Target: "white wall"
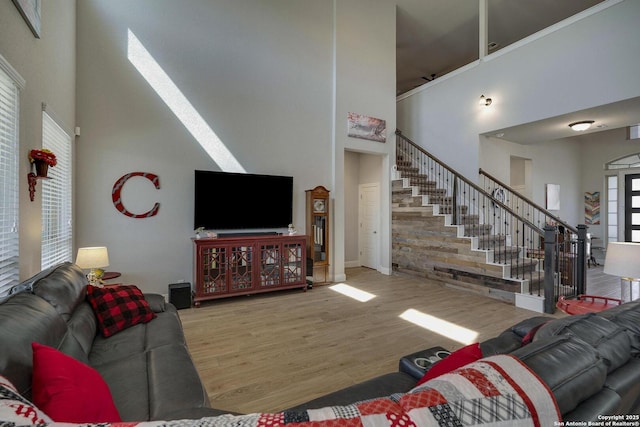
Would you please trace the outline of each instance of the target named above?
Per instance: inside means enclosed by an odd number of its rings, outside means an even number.
[[[41,39],[35,38],[12,1],[4,1],[0,3],[0,53],[22,77],[27,82],[20,96],[20,132],[19,139],[20,149],[19,166],[20,258],[20,278],[25,279],[39,271],[41,264],[41,191],[43,183],[38,182],[34,202],[30,201],[26,175],[30,170],[28,155],[29,149],[42,147],[42,102],[47,103],[48,108],[68,131],[74,129],[76,104],[75,93],[76,60],[75,33],[76,0],[49,0],[41,2]]]
[[[553,141],[549,141],[531,145],[523,145],[489,137],[481,137],[479,162],[481,168],[488,171],[506,184],[514,181],[509,168],[510,156],[514,156],[531,159],[533,170],[533,201],[540,205],[545,206],[544,184],[549,183],[561,183],[561,209],[558,214],[572,225],[585,224],[584,209],[584,192],[601,191],[601,224],[589,224],[589,231],[592,235],[605,238],[606,205],[605,200],[605,175],[617,175],[619,171],[607,171],[604,166],[610,161],[640,152],[640,140],[627,140],[627,128],[619,128]],[[618,233],[622,237],[622,229]],[[619,197],[620,203],[624,201]]]
[[[334,195],[336,212],[348,212],[343,185],[345,166],[345,150],[361,152],[381,156],[381,216],[383,227],[381,231],[381,272],[391,273],[391,242],[390,173],[395,153],[396,105],[388,100],[395,100],[395,4],[382,0],[359,0],[350,2],[336,1],[336,40],[335,85],[336,91],[335,126],[335,176]],[[386,120],[387,141],[383,143],[347,137],[347,115],[349,111]],[[343,278],[345,254],[345,245],[340,243],[345,240],[345,215],[336,215],[334,234],[336,241],[334,267],[337,281]]]
[[[624,174],[630,170],[613,171],[604,169],[607,163],[628,155],[640,153],[640,140],[636,139],[632,140],[627,139],[627,129],[614,129],[613,130],[581,136],[579,140],[582,178],[582,196],[586,192],[601,191],[601,209],[600,213],[601,225],[589,225],[589,230],[593,235],[603,238],[607,236],[604,227],[606,219],[605,188],[605,176]],[[618,233],[619,238],[623,240],[623,222],[620,218],[618,222],[620,226]],[[619,188],[623,187],[624,179],[620,175]],[[624,203],[623,195],[619,195],[619,203]],[[623,212],[621,204],[618,211]]]
[[[576,141],[568,139],[561,141],[551,141],[530,145],[518,144],[492,137],[481,137],[480,152],[480,167],[505,183],[511,183],[510,168],[511,156],[518,157],[531,160],[533,173],[531,179],[533,184],[532,193],[532,201],[545,208],[545,184],[560,184],[560,211],[552,211],[553,214],[573,225],[584,224],[584,198],[582,178],[581,145]]]
[[[438,157],[446,161],[469,177],[476,177],[479,164],[479,134],[634,97],[640,96],[640,82],[636,72],[640,67],[640,26],[636,25],[640,17],[640,1],[623,1],[578,21],[512,48],[507,47],[459,71],[431,82],[398,99],[398,128],[411,139],[421,144]],[[482,93],[494,100],[490,108],[482,107],[476,102]],[[612,2],[606,2],[600,7],[605,7]]]
[[[360,154],[355,152],[346,151],[344,158],[345,170],[344,177],[345,222],[344,233],[345,237],[344,241],[345,245],[344,254],[345,264],[350,267],[360,266],[359,257],[359,228],[358,201],[359,191],[358,186],[360,182]]]
[[[304,229],[304,190],[323,184],[332,192],[334,239],[332,273],[344,277],[344,256],[343,151],[351,143],[346,140],[346,111],[353,111],[386,119],[393,130],[395,111],[395,8],[379,2],[354,1],[347,5],[309,0],[277,0],[266,2],[192,0],[187,8],[180,2],[165,0],[85,0],[78,3],[78,124],[83,130],[79,140],[78,193],[79,206],[78,245],[108,245],[113,269],[123,272],[123,281],[139,284],[144,290],[166,293],[168,284],[181,279],[192,280],[193,196],[193,169],[221,170],[225,167],[212,160],[127,57],[127,34],[131,30],[247,172],[294,176],[294,222],[299,230]],[[161,178],[159,191],[144,180],[126,185],[125,203],[131,210],[146,211],[157,201],[160,205],[159,215],[149,219],[133,219],[116,212],[111,200],[112,186],[123,174],[136,171],[154,172]],[[234,209],[221,200],[219,209]],[[354,44],[360,49],[355,55],[348,48]]]

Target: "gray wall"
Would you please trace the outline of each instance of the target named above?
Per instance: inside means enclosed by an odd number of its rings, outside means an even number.
[[[479,167],[509,183],[509,157],[513,155],[533,159],[533,200],[544,206],[544,183],[561,184],[561,217],[573,223],[584,223],[584,192],[602,188],[602,165],[615,145],[602,145],[595,141],[585,145],[580,141],[541,141],[537,147],[527,147],[480,136],[491,131],[560,115],[639,96],[640,84],[636,71],[640,68],[640,26],[636,25],[640,17],[640,1],[604,2],[599,12],[543,32],[542,36],[525,40],[517,46],[509,47],[400,97],[398,101],[398,127],[411,139],[422,144],[435,155],[443,159],[473,180]],[[477,99],[482,94],[493,97],[491,108],[478,106]],[[639,151],[627,145],[622,151]],[[609,138],[603,135],[602,144]]]
[[[0,2],[0,53],[27,83],[20,95],[20,149],[19,164],[20,258],[20,276],[25,278],[39,271],[41,264],[41,190],[44,183],[38,182],[34,202],[30,201],[26,175],[30,170],[28,155],[29,149],[42,147],[42,103],[46,103],[48,107],[47,111],[53,114],[63,127],[72,132],[75,125],[76,97],[75,79],[76,75],[76,29],[75,25],[76,7],[76,0],[47,0],[42,2],[41,18],[42,30],[40,39],[35,38],[14,4],[9,0]]]
[[[559,211],[552,211],[553,214],[573,225],[584,223],[584,211],[581,175],[581,148],[580,144],[569,139],[561,142],[557,141],[543,142],[531,145],[523,145],[489,137],[482,137],[480,147],[480,160],[481,168],[488,171],[497,178],[506,183],[512,182],[510,167],[511,155],[532,160],[532,201],[545,208],[545,184],[559,184],[561,201]]]
[[[294,225],[304,231],[304,191],[321,184],[331,190],[333,251],[330,271],[338,280],[344,277],[345,206],[344,201],[344,149],[355,148],[389,155],[393,145],[346,138],[347,111],[387,119],[388,129],[395,129],[395,7],[383,1],[323,2],[312,0],[276,0],[267,2],[215,0],[192,0],[187,8],[180,2],[164,0],[84,0],[78,3],[78,124],[83,130],[78,142],[78,245],[107,245],[113,269],[123,272],[123,281],[140,284],[145,290],[166,293],[168,283],[192,279],[193,193],[193,169],[226,170],[226,165],[211,158],[161,97],[150,81],[128,58],[129,34],[133,33],[163,71],[247,172],[294,176]],[[123,174],[136,171],[156,173],[161,179],[158,191],[145,179],[131,179],[123,192],[124,203],[132,212],[145,212],[156,202],[160,203],[159,215],[148,219],[133,219],[116,212],[111,200],[112,186]],[[234,209],[220,198],[219,209]],[[255,207],[257,216],[266,207]]]
[[[447,77],[443,77],[400,99],[398,103],[398,127],[410,138],[423,144],[440,158],[447,159],[468,176],[477,176],[479,135],[497,129],[513,126],[638,96],[640,92],[640,81],[634,72],[640,65],[637,40],[640,36],[640,27],[636,26],[640,15],[640,1],[625,1],[512,49],[506,48]],[[493,97],[492,108],[480,107],[477,101],[481,94]]]
[[[606,163],[628,155],[640,153],[640,139],[627,140],[627,129],[613,129],[613,130],[581,136],[579,140],[580,148],[582,195],[586,192],[601,191],[601,225],[589,225],[589,231],[594,235],[603,238],[608,237],[604,227],[606,222],[605,185],[605,175],[619,175],[619,187],[620,193],[618,197],[619,204],[618,208],[619,214],[623,215],[624,173],[639,173],[639,171],[629,169],[614,171],[605,169]],[[618,219],[618,239],[624,239],[624,222],[621,215]]]
[[[628,155],[640,153],[640,139],[628,140],[626,128],[620,128],[552,141],[548,141],[533,145],[521,145],[494,138],[481,138],[480,151],[480,163],[482,168],[489,171],[495,176],[506,183],[513,182],[513,176],[509,170],[510,155],[531,159],[533,170],[533,200],[541,206],[545,205],[545,183],[561,184],[561,208],[559,212],[560,217],[572,224],[584,224],[584,192],[601,191],[601,224],[589,224],[589,232],[601,238],[606,237],[605,223],[606,219],[605,188],[605,175],[617,175],[619,171],[607,171],[604,166],[609,162]],[[623,182],[622,177],[619,185],[621,189]],[[621,228],[618,235],[623,236]],[[622,203],[622,194],[618,199]],[[619,226],[624,223],[619,219]]]

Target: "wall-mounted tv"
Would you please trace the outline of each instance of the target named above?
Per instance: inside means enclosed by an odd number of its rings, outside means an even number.
[[[211,171],[195,170],[194,221],[194,229],[200,227],[211,230],[252,229],[262,229],[285,228],[292,222],[293,190],[293,177],[285,176],[234,173]]]

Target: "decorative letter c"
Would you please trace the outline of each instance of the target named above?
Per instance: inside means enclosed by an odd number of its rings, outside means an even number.
[[[115,207],[118,211],[127,216],[134,218],[148,218],[157,215],[159,208],[159,203],[155,203],[154,207],[150,210],[142,214],[135,214],[129,211],[124,207],[121,196],[121,190],[128,179],[135,176],[141,176],[151,181],[154,185],[156,189],[160,189],[159,181],[159,177],[155,174],[143,172],[133,172],[125,175],[118,179],[114,185],[112,191],[112,200]]]

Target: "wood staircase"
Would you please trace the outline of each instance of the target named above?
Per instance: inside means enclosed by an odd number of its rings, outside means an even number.
[[[481,223],[478,215],[468,214],[469,206],[457,206],[458,217],[464,225],[453,225],[453,199],[447,195],[447,189],[438,188],[437,183],[428,176],[418,174],[417,168],[412,167],[411,162],[398,158],[396,164],[396,170],[392,185],[392,263],[394,272],[436,280],[452,286],[509,302],[515,303],[517,293],[525,292],[530,284],[539,274],[529,274],[529,279],[518,279],[512,277],[526,277],[528,272],[541,268],[536,261],[521,262],[525,255],[520,247],[511,246],[506,235],[494,233],[491,225]]]

